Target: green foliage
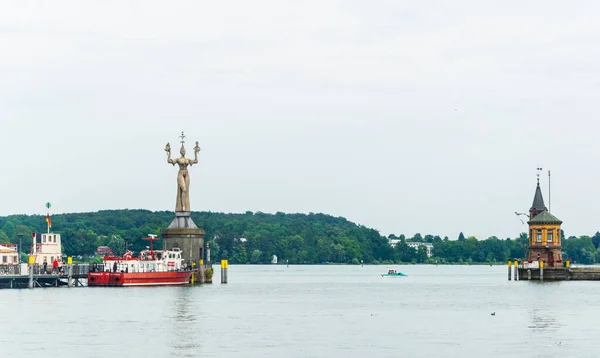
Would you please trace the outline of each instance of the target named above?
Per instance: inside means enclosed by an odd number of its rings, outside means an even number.
[[[114,254],[120,256],[124,254],[126,250],[126,244],[124,239],[123,239],[118,235],[112,235],[110,241],[109,240],[106,246],[107,246],[112,250]]]
[[[94,256],[85,261],[90,264],[99,264],[103,263],[104,258],[101,256]]]
[[[436,235],[415,233],[409,241],[404,234],[390,235],[388,239],[399,240],[394,249],[389,245],[388,240],[377,231],[351,222],[343,218],[320,214],[271,214],[247,212],[240,214],[230,214],[207,212],[192,212],[192,218],[206,233],[205,239],[210,243],[212,263],[226,258],[233,264],[257,263],[262,264],[270,263],[273,255],[277,255],[281,263],[288,262],[292,264],[345,263],[359,264],[362,260],[365,264],[394,263],[505,263],[508,259],[522,258],[528,241],[526,232],[514,239],[503,239],[493,236],[483,241],[460,233],[457,241]],[[126,251],[125,243],[130,243],[132,251],[140,251],[149,244],[141,239],[151,234],[160,234],[161,229],[167,227],[174,217],[174,213],[166,211],[153,212],[146,210],[106,210],[93,213],[60,214],[52,217],[53,229],[62,234],[63,254],[70,256],[93,257],[98,246],[108,245],[117,255]],[[19,243],[18,234],[23,235],[23,241],[30,240],[32,231],[40,233],[46,230],[45,216],[40,215],[15,215],[0,218],[0,243]],[[600,231],[593,236],[572,237],[563,240],[564,257],[579,263],[591,263],[600,262]],[[408,241],[433,244],[433,257],[428,259],[425,247],[412,248],[407,245]],[[162,247],[162,242],[154,242],[154,247]]]
[[[596,248],[595,248],[591,238],[588,236],[582,236],[578,238],[576,237],[569,237],[563,244],[563,251],[565,259],[569,259],[575,262],[585,264],[592,264],[597,261],[595,260]]]
[[[212,278],[214,273],[214,269],[212,268],[208,268],[204,270],[205,279],[208,281],[212,281]]]
[[[7,234],[5,232],[1,231],[0,232],[0,244],[4,244],[11,243],[9,238]]]

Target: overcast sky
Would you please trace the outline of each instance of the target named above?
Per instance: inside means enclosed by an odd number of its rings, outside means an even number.
[[[166,163],[165,144],[170,141],[175,156],[179,153],[178,136],[183,129],[188,137],[188,157],[195,140],[201,145],[200,163],[191,168],[191,206],[193,211],[323,213],[343,217],[386,234],[435,234],[455,239],[460,232],[483,239],[489,236],[514,237],[526,230],[514,213],[527,211],[533,202],[537,166],[544,169],[541,181],[548,207],[548,169],[552,169],[552,213],[562,220],[566,235],[591,235],[600,229],[600,149],[598,144],[600,89],[600,2],[596,1],[374,1],[263,1],[42,1],[14,0],[0,2],[0,141],[4,154],[0,164],[0,215],[45,213],[44,202],[51,201],[55,213],[131,208],[174,211],[177,169]]]

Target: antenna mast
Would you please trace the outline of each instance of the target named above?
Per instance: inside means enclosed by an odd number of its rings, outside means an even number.
[[[551,212],[551,194],[550,185],[551,173],[549,169],[548,171],[548,175],[549,183],[548,181],[549,188],[548,186],[549,194],[548,192],[549,204],[549,212]]]

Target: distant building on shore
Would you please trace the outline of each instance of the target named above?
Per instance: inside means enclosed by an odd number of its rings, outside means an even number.
[[[410,247],[415,249],[417,251],[420,246],[424,246],[426,248],[427,252],[427,256],[430,257],[433,255],[433,244],[429,243],[415,242],[406,242],[406,244]]]
[[[19,258],[18,253],[16,249],[17,245],[15,244],[3,244],[1,245],[0,246],[0,265],[14,264],[18,264],[19,262]]]
[[[430,257],[433,255],[433,244],[429,243],[417,242],[405,241],[406,244],[410,247],[416,249],[414,250],[418,250],[419,246],[423,246],[426,247],[427,252],[427,256]],[[398,239],[388,239],[388,242],[392,248],[396,248],[398,244],[402,240]]]

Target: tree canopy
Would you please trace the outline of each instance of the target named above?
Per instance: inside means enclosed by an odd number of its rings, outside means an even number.
[[[232,263],[269,263],[275,254],[281,262],[314,264],[325,263],[460,263],[482,263],[505,262],[509,259],[523,258],[528,236],[524,233],[515,238],[500,239],[494,236],[482,240],[459,233],[457,241],[431,234],[397,235],[383,236],[376,230],[350,222],[344,218],[321,214],[287,214],[279,212],[274,214],[248,212],[240,214],[230,214],[210,212],[193,212],[192,217],[196,224],[206,231],[205,241],[210,242],[212,262],[226,257]],[[64,255],[92,257],[98,246],[108,246],[117,254],[122,254],[128,249],[139,251],[146,248],[147,242],[140,240],[150,234],[159,235],[161,229],[167,227],[174,217],[174,212],[139,210],[105,210],[100,212],[60,214],[52,216],[53,229],[61,234]],[[19,243],[19,234],[23,240],[24,251],[28,251],[32,232],[44,232],[46,228],[45,217],[38,215],[14,215],[0,218],[0,243]],[[582,263],[600,262],[600,232],[593,236],[571,237],[562,241],[564,257]],[[428,257],[425,246],[409,247],[409,241],[433,244],[433,257]],[[388,243],[388,239],[398,241],[394,248]],[[155,247],[161,247],[160,240]]]

